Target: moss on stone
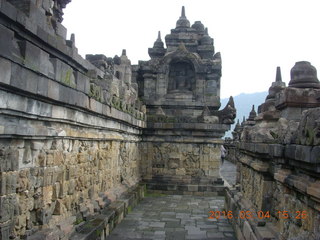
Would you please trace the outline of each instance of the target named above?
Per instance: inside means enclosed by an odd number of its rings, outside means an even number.
[[[314,140],[315,136],[315,131],[313,129],[307,128],[306,131],[306,145],[313,145]]]

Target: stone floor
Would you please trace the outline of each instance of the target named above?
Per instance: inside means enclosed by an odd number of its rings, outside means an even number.
[[[231,186],[235,184],[236,182],[236,165],[226,160],[225,160],[220,169],[220,174],[224,181],[226,186]]]
[[[224,197],[208,197],[180,195],[170,195],[158,196],[152,195],[145,197],[133,211],[127,215],[123,221],[115,228],[107,239],[112,240],[139,239],[174,239],[172,240],[189,239],[236,240],[233,230],[227,219],[222,217],[218,219],[209,219],[209,211],[222,211],[224,208]],[[232,163],[225,161],[221,170],[224,175],[224,179],[228,181],[233,181],[233,177],[230,171],[235,171],[235,167]],[[231,182],[228,184],[234,184]]]

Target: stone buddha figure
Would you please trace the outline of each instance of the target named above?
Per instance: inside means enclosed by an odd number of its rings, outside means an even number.
[[[189,89],[188,89],[188,85],[191,85],[189,84],[188,84],[186,72],[182,70],[182,71],[177,72],[177,75],[175,81],[176,89],[183,90],[191,90]]]
[[[182,92],[191,91],[192,89],[191,84],[192,80],[194,77],[194,72],[192,68],[189,63],[181,62],[177,62],[179,63],[175,63],[171,64],[170,68],[169,77],[169,81],[168,92]]]

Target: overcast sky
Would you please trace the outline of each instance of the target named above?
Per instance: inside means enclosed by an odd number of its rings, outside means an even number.
[[[63,24],[68,28],[68,39],[71,33],[76,33],[76,46],[83,57],[87,54],[104,54],[108,57],[113,57],[121,54],[122,49],[127,49],[127,55],[133,64],[137,64],[138,60],[149,60],[148,48],[152,46],[157,37],[157,32],[161,31],[163,41],[165,36],[176,26],[176,22],[181,14],[181,6],[186,6],[186,15],[192,26],[195,21],[201,21],[209,31],[209,35],[213,38],[216,52],[221,52],[222,62],[221,97],[235,96],[241,93],[248,93],[266,91],[274,80],[277,66],[281,67],[283,80],[288,84],[290,77],[290,70],[297,61],[308,61],[320,71],[320,0],[155,0],[73,0],[64,11],[64,19]]]

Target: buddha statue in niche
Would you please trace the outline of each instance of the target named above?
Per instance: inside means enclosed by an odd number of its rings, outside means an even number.
[[[168,93],[192,91],[192,85],[195,80],[195,76],[193,68],[191,64],[187,62],[175,62],[170,64],[169,79]]]

